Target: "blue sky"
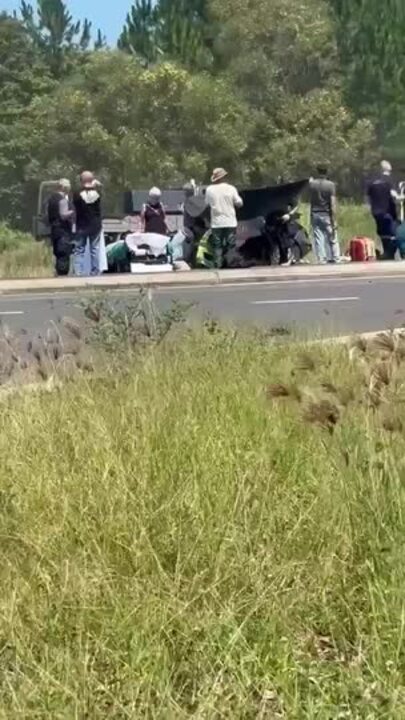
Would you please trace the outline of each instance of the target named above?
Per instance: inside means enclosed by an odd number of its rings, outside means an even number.
[[[107,37],[110,42],[114,42],[117,38],[125,21],[126,15],[132,3],[131,0],[65,0],[67,6],[74,17],[78,19],[86,17],[93,22],[93,29],[100,28]],[[4,10],[11,11],[19,8],[20,4],[19,0],[0,0],[0,11]],[[31,4],[36,5],[35,0],[31,0]]]

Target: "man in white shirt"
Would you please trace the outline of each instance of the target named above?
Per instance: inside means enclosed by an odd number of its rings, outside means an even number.
[[[218,168],[214,170],[211,179],[211,184],[206,191],[206,200],[211,212],[211,230],[210,243],[212,251],[213,261],[213,267],[220,269],[225,265],[227,255],[234,249],[236,241],[236,231],[237,225],[236,208],[243,207],[243,202],[236,188],[232,185],[224,181],[228,173],[222,168]]]

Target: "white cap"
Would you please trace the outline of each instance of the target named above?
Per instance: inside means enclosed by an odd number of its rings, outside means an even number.
[[[161,197],[161,190],[157,187],[152,187],[149,192],[149,196],[152,197]]]
[[[385,160],[384,159],[381,163],[381,170],[383,174],[391,174],[392,172],[392,168],[391,163]]]
[[[65,178],[61,178],[58,182],[58,186],[62,189],[66,190],[70,190],[71,188],[71,184],[70,180]]]

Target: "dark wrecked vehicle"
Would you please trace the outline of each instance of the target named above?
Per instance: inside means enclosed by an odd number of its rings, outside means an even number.
[[[311,248],[306,231],[301,224],[298,209],[299,199],[308,182],[308,180],[258,189],[245,190],[240,193],[245,204],[238,212],[237,242],[235,250],[226,259],[226,268],[236,268],[269,265],[292,264],[302,261]],[[174,259],[169,245],[182,234],[181,258],[191,267],[212,267],[210,252],[210,212],[205,200],[205,187],[195,187],[192,193],[183,190],[169,189],[163,190],[162,201],[165,207],[167,224],[170,235],[164,248],[160,248],[158,254],[154,248],[145,246],[146,236],[140,238],[141,227],[140,219],[143,203],[147,202],[148,192],[138,190],[126,192],[124,199],[124,205],[129,233],[128,237],[108,248],[109,267],[111,272],[129,272],[131,262],[137,262],[136,254],[142,253],[141,262],[150,265],[170,263]],[[134,243],[139,245],[136,253],[131,244],[131,236]]]
[[[232,268],[265,265],[293,264],[302,261],[309,252],[311,248],[307,233],[300,221],[298,209],[299,198],[308,184],[307,180],[258,189],[243,190],[240,194],[245,204],[238,212],[238,221],[236,249],[226,261],[228,267]],[[185,224],[193,234],[195,246],[198,246],[193,264],[210,267],[209,236],[209,209],[206,205],[203,192],[187,199],[184,205],[185,217]]]

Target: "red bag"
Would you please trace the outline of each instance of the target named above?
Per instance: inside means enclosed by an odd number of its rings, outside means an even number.
[[[375,260],[375,247],[373,241],[366,237],[354,237],[350,243],[350,247],[349,252],[352,262],[363,262]]]

